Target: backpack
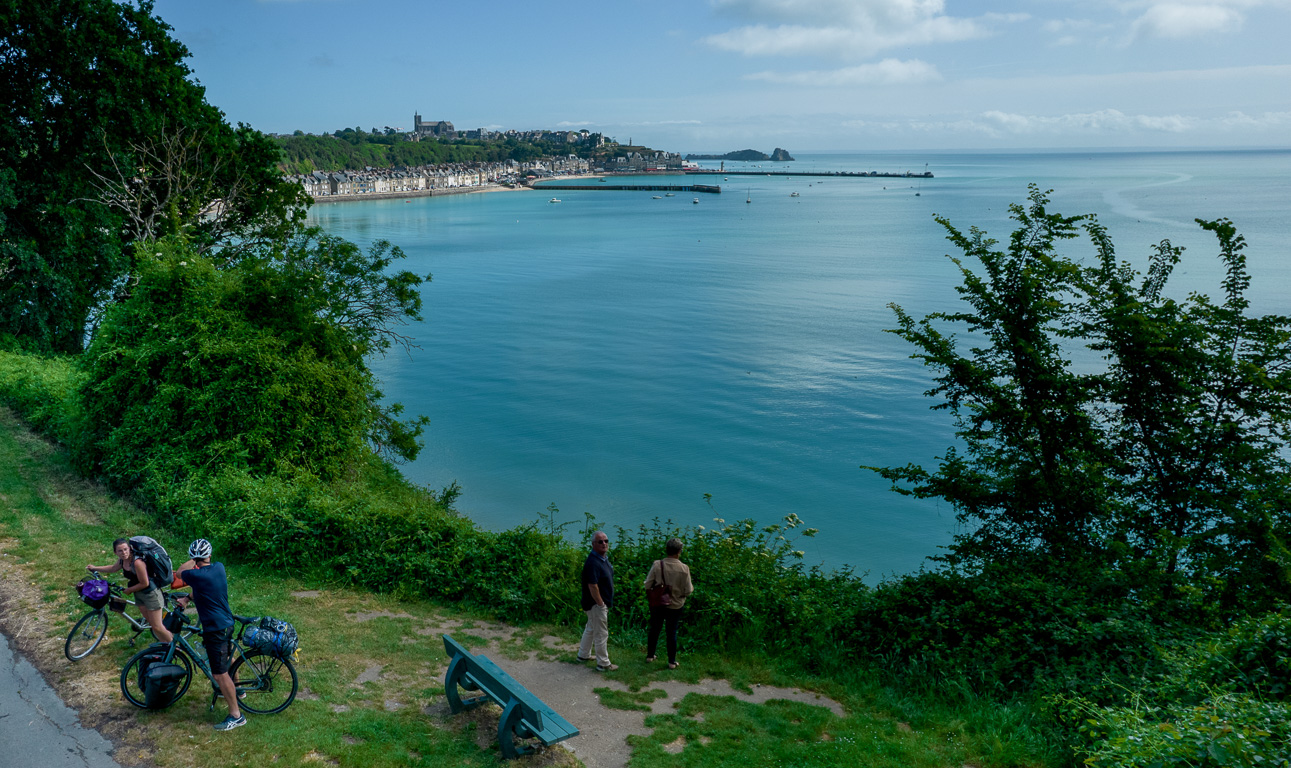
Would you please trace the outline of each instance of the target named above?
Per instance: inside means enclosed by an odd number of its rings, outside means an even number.
[[[141,675],[146,708],[154,710],[166,708],[174,702],[176,693],[188,674],[184,668],[176,664],[152,663]]]
[[[298,649],[298,634],[292,625],[282,620],[267,616],[261,618],[258,627],[249,627],[244,631],[243,640],[249,645],[267,654],[280,658],[289,658]]]
[[[133,557],[144,560],[149,577],[153,585],[162,589],[173,581],[173,566],[170,557],[164,547],[150,537],[141,535],[129,538],[129,543]]]

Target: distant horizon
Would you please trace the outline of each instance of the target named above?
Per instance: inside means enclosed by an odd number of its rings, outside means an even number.
[[[658,0],[645,9],[626,4],[549,7],[509,0],[478,4],[388,0],[375,14],[335,0],[226,0],[220,3],[156,0],[155,11],[189,49],[192,73],[230,120],[277,132],[332,123],[410,127],[414,111],[428,120],[451,120],[460,130],[528,126],[597,132],[663,149],[781,146],[789,151],[861,146],[876,151],[1051,150],[1281,147],[1291,135],[1291,5],[1283,0],[1140,0],[1118,3],[932,0]]]

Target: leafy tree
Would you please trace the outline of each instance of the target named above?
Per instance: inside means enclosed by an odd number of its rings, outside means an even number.
[[[415,458],[426,419],[399,421],[400,405],[385,403],[364,357],[409,341],[394,329],[401,322],[420,319],[422,278],[409,272],[385,273],[404,254],[387,243],[377,243],[366,253],[352,244],[310,229],[283,246],[266,247],[228,268],[198,254],[180,238],[170,238],[140,254],[139,281],[129,299],[109,310],[102,329],[85,356],[89,379],[81,393],[88,431],[80,455],[87,469],[106,476],[116,487],[129,488],[233,468],[257,474],[302,470],[326,480],[346,477],[371,449],[395,460]]]
[[[899,334],[918,349],[914,356],[938,372],[929,395],[943,399],[934,408],[952,412],[962,448],[950,447],[932,472],[919,466],[875,468],[902,493],[951,501],[965,530],[957,536],[948,562],[973,568],[1037,556],[1058,570],[1077,559],[1125,570],[1140,586],[1159,583],[1166,598],[1191,590],[1223,596],[1227,610],[1250,610],[1273,599],[1291,580],[1285,541],[1291,526],[1287,452],[1291,426],[1291,317],[1247,315],[1244,244],[1229,221],[1198,222],[1217,236],[1226,273],[1221,304],[1198,293],[1176,301],[1163,292],[1181,250],[1164,241],[1158,247],[1145,276],[1117,260],[1108,234],[1092,216],[1067,217],[1047,211],[1048,196],[1032,186],[1029,205],[1010,208],[1018,226],[1004,251],[976,227],[966,234],[938,218],[965,257],[952,257],[964,277],[958,289],[969,310],[934,314],[917,321],[895,305]],[[1084,232],[1098,255],[1091,267],[1058,252],[1059,244]],[[1072,363],[1077,353],[1082,361],[1097,354],[1105,364],[1089,372]],[[966,345],[946,328],[963,329]]]
[[[80,351],[92,311],[119,292],[133,267],[132,241],[150,235],[140,220],[166,221],[165,231],[191,230],[196,243],[234,242],[253,232],[282,228],[308,203],[300,189],[284,183],[274,168],[278,150],[268,138],[244,126],[233,129],[205,99],[203,88],[189,78],[186,47],[170,36],[170,27],[154,15],[151,0],[135,4],[98,0],[1,0],[0,15],[0,168],[14,173],[5,205],[6,233],[0,248],[0,329],[33,338],[44,349]],[[219,226],[209,226],[202,214],[218,211]],[[134,217],[119,204],[133,195]]]

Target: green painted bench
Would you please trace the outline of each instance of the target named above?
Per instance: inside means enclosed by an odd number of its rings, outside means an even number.
[[[455,714],[491,700],[504,709],[498,728],[498,739],[503,757],[509,759],[534,751],[532,747],[517,745],[519,739],[537,739],[546,747],[580,734],[578,729],[545,704],[491,660],[482,655],[474,655],[446,633],[443,637],[446,652],[451,660],[445,678],[445,690],[451,713]],[[468,691],[479,691],[483,695],[463,699],[458,688]]]

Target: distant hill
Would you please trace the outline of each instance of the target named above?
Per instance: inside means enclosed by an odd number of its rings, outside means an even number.
[[[722,155],[708,155],[690,154],[685,157],[686,160],[721,160],[744,161],[766,161],[772,159],[767,154],[751,149],[730,152]]]
[[[777,147],[771,155],[766,154],[752,149],[739,150],[720,155],[698,154],[692,154],[686,155],[685,160],[725,160],[750,162],[759,161],[793,161],[794,159],[787,151]]]

